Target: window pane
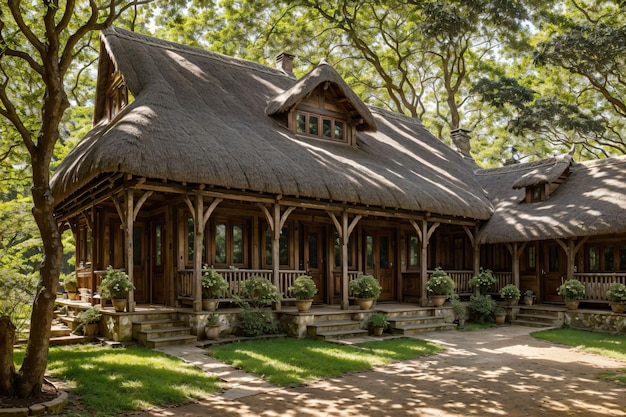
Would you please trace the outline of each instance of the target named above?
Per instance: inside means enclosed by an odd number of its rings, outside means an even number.
[[[192,218],[188,218],[188,260],[189,262],[193,262],[194,258],[194,225],[193,220]]]
[[[530,247],[529,247],[527,252],[528,256],[528,269],[535,269],[536,267],[536,249],[534,246]]]
[[[318,236],[316,232],[308,232],[308,267],[313,268],[318,268],[318,242],[317,238]]]
[[[549,249],[549,272],[559,272],[560,270],[559,259],[559,248],[555,246],[551,246]]]
[[[215,263],[220,264],[226,264],[226,223],[216,223],[215,230]]]
[[[589,247],[589,270],[592,271],[598,271],[599,269],[599,248],[596,246],[591,246],[593,247]]]
[[[310,115],[309,118],[309,132],[310,134],[318,136],[319,134],[319,125],[318,118],[319,117]]]
[[[162,264],[162,227],[161,225],[157,225],[155,229],[155,266],[161,266]]]
[[[369,235],[371,236],[366,236],[366,260],[368,270],[373,268],[373,236]]]
[[[342,140],[343,140],[343,136],[344,126],[343,122],[339,121],[335,121],[334,125],[335,129],[335,139]]]
[[[233,225],[233,257],[232,264],[244,264],[243,247],[243,232],[244,228],[243,225]]]
[[[281,232],[279,243],[279,257],[280,265],[289,265],[289,226],[284,226]]]
[[[266,230],[265,261],[266,265],[272,265],[272,232],[268,225],[267,229]]]
[[[419,239],[415,236],[411,236],[409,240],[409,266],[414,267],[419,266],[420,254]]]
[[[296,126],[297,132],[302,133],[306,133],[306,115],[302,113],[297,113]]]
[[[323,136],[326,138],[331,138],[332,136],[331,120],[327,119],[324,119],[322,120],[323,124]]]
[[[613,246],[606,246],[604,252],[604,259],[605,263],[604,268],[607,271],[614,271],[615,267],[614,262],[614,250]]]
[[[620,259],[620,270],[624,271],[625,269],[626,271],[626,245],[622,245],[621,247],[620,245],[620,255],[619,253]]]

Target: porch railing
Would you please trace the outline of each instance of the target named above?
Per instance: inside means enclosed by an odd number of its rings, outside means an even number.
[[[241,287],[242,282],[253,276],[264,278],[272,282],[273,270],[233,269],[215,269],[225,278],[229,285],[229,290],[224,298],[229,298],[235,295],[240,295]],[[193,293],[193,270],[186,269],[177,271],[177,297],[192,297]],[[279,283],[278,287],[284,298],[293,298],[288,288],[293,285],[296,278],[301,275],[306,274],[306,271],[294,270],[281,270],[279,274]]]
[[[452,278],[455,283],[455,292],[458,294],[471,294],[473,291],[469,284],[470,279],[474,276],[474,272],[471,270],[449,270],[445,272]],[[492,288],[492,293],[499,293],[503,286],[514,283],[513,282],[512,272],[493,272],[494,277],[496,278],[496,282]],[[429,277],[433,271],[428,271]]]
[[[574,277],[583,283],[586,291],[585,300],[592,301],[607,301],[606,294],[609,287],[612,283],[618,282],[626,285],[626,273],[575,273]]]

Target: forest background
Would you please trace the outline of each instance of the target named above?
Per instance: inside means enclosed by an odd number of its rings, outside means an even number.
[[[295,76],[303,76],[323,59],[330,62],[366,103],[419,118],[430,131],[454,148],[470,153],[481,167],[497,167],[508,161],[529,161],[574,150],[576,160],[625,155],[626,87],[626,2],[622,0],[599,1],[583,0],[291,0],[180,0],[92,1],[8,0],[0,11],[0,232],[0,315],[8,315],[18,328],[30,321],[30,303],[41,288],[40,266],[44,251],[41,228],[30,213],[42,205],[33,200],[38,168],[49,174],[91,127],[100,29],[112,24],[135,31],[273,66],[274,56],[283,51],[295,54]],[[58,87],[67,96],[54,110],[59,123],[48,123],[52,107],[46,107],[55,82],[44,75],[55,60],[65,66]],[[74,246],[71,233],[63,234],[63,273],[72,271]],[[459,128],[470,130],[470,143],[451,143],[450,132]],[[35,157],[48,137],[52,137],[48,163]],[[57,41],[63,54],[50,55],[50,40]]]

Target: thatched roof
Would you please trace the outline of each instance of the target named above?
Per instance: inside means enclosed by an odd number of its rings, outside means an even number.
[[[517,189],[555,182],[568,169],[572,162],[573,150],[572,152],[548,159],[534,169],[524,174],[513,184],[513,188]]]
[[[334,84],[339,90],[348,100],[351,105],[363,120],[361,124],[357,126],[357,130],[370,131],[376,131],[376,124],[374,119],[368,108],[345,82],[333,67],[324,60],[319,65],[299,80],[290,88],[279,94],[269,102],[265,112],[269,115],[273,115],[284,112],[289,110],[308,95],[316,88],[321,85],[328,82]]]
[[[287,93],[289,99],[277,101],[279,109],[297,96],[292,88],[299,84],[281,71],[250,62],[169,42],[112,27],[102,33],[103,44],[136,99],[109,123],[100,123],[75,147],[57,169],[52,181],[53,191],[58,204],[99,176],[119,172],[168,181],[204,184],[231,189],[382,207],[397,208],[485,220],[492,214],[492,206],[461,157],[424,128],[419,120],[353,102],[363,113],[364,119],[371,117],[368,126],[377,126],[376,132],[357,132],[357,146],[295,135],[266,113],[267,104]],[[325,64],[315,69],[308,79],[326,79],[342,86]],[[345,96],[352,97],[353,93],[346,89]]]
[[[607,234],[626,232],[626,156],[571,164],[569,177],[544,201],[528,203],[524,202],[525,193],[524,189],[514,189],[513,185],[530,173],[548,170],[568,159],[559,157],[528,163],[511,165],[501,168],[476,171],[477,179],[487,191],[496,209],[495,213],[483,229],[480,240],[484,243],[515,242]]]

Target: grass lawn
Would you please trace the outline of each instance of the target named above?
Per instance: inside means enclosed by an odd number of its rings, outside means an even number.
[[[597,354],[626,362],[626,337],[623,335],[616,335],[600,333],[574,329],[563,328],[534,332],[530,334],[534,337],[574,347],[592,353]],[[608,371],[600,373],[600,379],[615,382],[626,385],[626,368],[616,371]]]
[[[252,341],[215,346],[210,349],[211,355],[220,361],[228,363],[247,372],[262,376],[272,384],[286,386],[296,386],[315,379],[337,376],[350,372],[355,372],[370,369],[375,366],[389,363],[393,361],[412,359],[420,356],[439,353],[443,348],[435,344],[419,340],[404,338],[370,342],[357,345],[343,345],[307,339],[279,338],[266,340]]]
[[[47,372],[54,377],[68,382],[74,393],[78,394],[81,405],[89,411],[85,416],[105,416],[162,405],[182,404],[213,393],[220,389],[219,378],[208,376],[201,370],[180,360],[145,348],[134,346],[114,349],[95,345],[75,345],[50,348]],[[16,366],[21,365],[25,349],[19,349],[15,351]]]

